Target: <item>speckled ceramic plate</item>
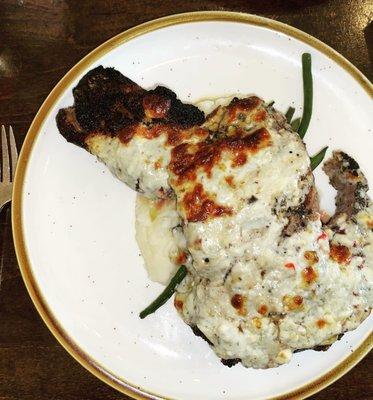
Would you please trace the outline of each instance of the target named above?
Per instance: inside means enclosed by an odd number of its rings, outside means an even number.
[[[303,398],[333,382],[361,359],[371,349],[373,320],[369,318],[355,331],[347,334],[326,352],[307,351],[294,355],[290,364],[267,370],[246,369],[239,365],[230,369],[223,366],[205,342],[192,334],[169,304],[145,320],[138,319],[138,312],[160,292],[161,286],[148,280],[135,240],[134,229],[134,193],[108,173],[105,167],[84,151],[66,142],[58,133],[55,121],[57,109],[72,104],[71,90],[83,74],[96,65],[113,66],[132,79],[147,88],[160,83],[173,89],[182,100],[193,102],[203,98],[229,95],[235,93],[254,93],[268,100],[275,100],[278,109],[285,110],[292,104],[301,113],[302,97],[301,54],[306,51],[312,53],[315,98],[313,118],[305,140],[311,154],[326,144],[332,149],[342,148],[356,158],[373,185],[373,173],[371,159],[373,118],[372,109],[372,86],[348,61],[325,45],[304,33],[283,24],[256,16],[222,12],[177,15],[150,22],[118,35],[95,50],[73,68],[53,90],[39,111],[26,138],[19,162],[14,190],[13,223],[16,251],[24,279],[33,301],[48,326],[60,342],[77,360],[98,377],[119,390],[136,398],[166,399],[278,399]],[[323,206],[331,211],[334,195],[320,169],[315,173]]]

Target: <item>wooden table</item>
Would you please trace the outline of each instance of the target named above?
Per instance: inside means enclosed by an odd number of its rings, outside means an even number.
[[[99,44],[118,33],[140,23],[169,14],[197,10],[232,10],[258,14],[288,23],[313,35],[331,46],[345,56],[363,72],[368,78],[372,79],[372,67],[368,59],[373,56],[373,0],[292,0],[231,0],[165,0],[161,1],[143,0],[134,1],[114,0],[87,1],[83,0],[0,0],[0,124],[13,124],[19,149],[30,124],[42,102],[59,79],[80,59]],[[92,376],[67,354],[44,325],[33,306],[20,276],[12,241],[9,206],[0,216],[0,242],[2,277],[0,292],[0,400],[51,400],[55,399],[74,400],[102,400],[126,398]],[[359,365],[337,382],[312,398],[319,400],[373,399],[373,355],[369,354]]]

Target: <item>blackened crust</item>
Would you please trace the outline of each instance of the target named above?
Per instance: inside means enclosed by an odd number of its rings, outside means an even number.
[[[328,350],[331,346],[332,345],[320,345],[310,348],[298,349],[294,350],[293,354],[294,353],[298,353],[309,350],[318,351],[318,352],[320,351],[324,352]]]
[[[196,336],[200,337],[204,340],[211,346],[213,346],[213,344],[204,334],[197,326],[191,326],[191,328],[193,332]]]
[[[77,120],[84,130],[88,131],[94,131],[101,130],[109,132],[114,132],[128,123],[132,120],[139,121],[143,118],[144,114],[142,106],[142,97],[145,92],[145,90],[113,68],[105,68],[100,66],[87,73],[73,90],[75,105],[75,109]]]
[[[358,163],[350,156],[347,154],[343,152],[340,152],[341,155],[343,159],[347,164],[348,166],[347,168],[351,170],[357,170],[360,168]]]
[[[197,125],[201,125],[205,121],[205,117],[203,112],[193,105],[189,104],[185,104],[179,100],[174,92],[167,88],[162,86],[158,86],[153,90],[148,91],[148,94],[155,94],[165,99],[169,99],[171,102],[170,108],[167,116],[166,117],[167,122],[170,122],[183,127],[191,127]]]
[[[320,351],[324,352],[328,350],[332,345],[333,343],[325,345],[318,345],[311,348],[301,349],[294,350],[294,353],[297,353],[302,352],[308,350]],[[337,336],[336,341],[339,341],[344,335],[344,333],[342,333]]]
[[[240,358],[237,358],[233,359],[221,359],[222,364],[230,368],[237,364],[241,362],[241,360]]]
[[[85,147],[85,141],[86,133],[82,129],[76,119],[75,110],[72,106],[64,109],[60,109],[56,117],[56,121],[58,129],[61,134],[67,141],[75,144],[81,147]]]
[[[106,68],[99,66],[88,72],[73,90],[74,100],[74,106],[59,111],[57,118],[57,125],[62,135],[69,141],[84,147],[84,141],[86,136],[92,133],[98,133],[113,136],[128,126],[141,122],[148,124],[154,122],[170,123],[184,128],[202,124],[205,118],[203,112],[193,105],[182,103],[171,90],[161,86],[149,91],[144,89],[128,78],[124,76],[113,68]]]

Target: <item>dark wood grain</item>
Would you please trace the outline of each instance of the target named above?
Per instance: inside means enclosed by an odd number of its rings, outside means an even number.
[[[251,0],[165,0],[161,1],[141,0],[137,1],[111,0],[99,1],[47,0],[0,0],[0,124],[11,124],[15,128],[17,143],[20,147],[31,121],[42,102],[56,83],[78,60],[103,41],[124,30],[145,21],[173,13],[198,10],[233,10],[259,14],[288,23],[313,35],[330,45],[345,56],[367,76],[372,79],[373,33],[372,23],[373,5],[372,0],[311,0],[307,1]],[[3,270],[0,293],[0,400],[85,400],[109,400],[126,398],[92,376],[67,354],[44,325],[33,306],[21,279],[14,252],[11,234],[10,213],[9,207],[0,215],[0,247]],[[313,397],[318,400],[335,399],[373,400],[373,355],[369,354],[358,366],[337,382]]]

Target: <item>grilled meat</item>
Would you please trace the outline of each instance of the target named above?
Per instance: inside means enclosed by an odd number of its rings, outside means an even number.
[[[370,312],[372,303],[370,271],[372,267],[372,207],[367,195],[366,180],[355,162],[343,153],[336,153],[325,168],[338,192],[336,214],[325,228],[320,221],[319,205],[308,154],[302,141],[286,122],[285,117],[255,96],[232,100],[227,106],[220,106],[206,118],[199,110],[190,105],[183,105],[172,92],[164,88],[146,91],[114,70],[98,67],[81,80],[74,92],[75,106],[60,111],[57,118],[59,130],[67,140],[83,147],[102,160],[119,179],[150,198],[175,197],[191,261],[188,276],[179,287],[174,301],[183,320],[209,342],[218,356],[230,365],[240,361],[246,367],[267,368],[288,362],[294,351],[328,345],[342,333],[356,327]]]
[[[369,315],[373,298],[372,286],[373,278],[373,204],[368,195],[368,183],[357,162],[345,153],[340,151],[334,151],[332,157],[324,165],[323,169],[327,174],[333,187],[337,190],[335,214],[325,227],[330,240],[330,258],[339,264],[346,274],[352,274],[353,270],[358,270],[364,284],[359,284],[353,296],[358,297],[362,294],[367,300],[364,307],[355,307],[355,311],[345,323],[349,330],[357,327],[362,319]]]
[[[59,110],[57,117],[57,127],[66,140],[84,148],[104,162],[115,176],[134,189],[150,197],[167,197],[171,194],[166,169],[170,159],[170,152],[174,142],[188,140],[194,133],[192,128],[201,124],[204,120],[204,114],[195,106],[182,103],[170,89],[159,86],[152,90],[146,91],[116,70],[100,66],[87,73],[73,90],[74,106]]]

